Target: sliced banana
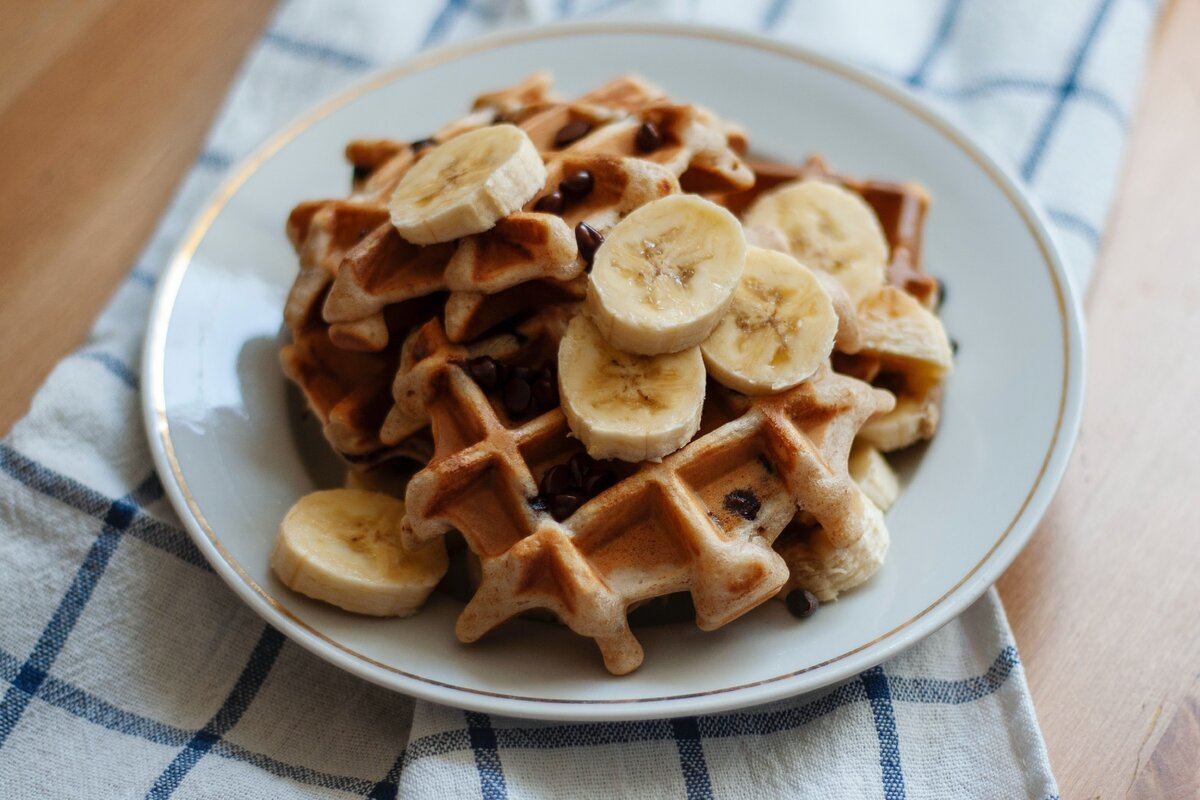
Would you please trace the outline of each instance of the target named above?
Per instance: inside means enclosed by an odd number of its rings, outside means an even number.
[[[881,510],[886,512],[895,502],[899,495],[899,480],[887,460],[879,450],[864,442],[858,441],[853,445],[848,462],[848,469],[851,476],[870,500]]]
[[[446,571],[449,561],[441,538],[412,552],[401,547],[401,528],[405,515],[404,502],[381,493],[352,489],[316,491],[301,498],[284,517],[271,558],[272,569],[287,586],[300,593],[353,612],[377,616],[407,616],[417,612]]]
[[[872,419],[861,428],[859,434],[860,439],[884,452],[892,452],[931,438],[935,434],[940,421],[939,390],[933,389],[919,395],[903,393],[897,396],[896,404],[893,410]]]
[[[743,216],[747,226],[777,229],[787,241],[788,251],[807,266],[833,274],[843,285],[854,301],[858,302],[884,283],[889,249],[879,221],[871,207],[858,195],[836,184],[810,179],[785,184],[762,195]]]
[[[821,530],[802,540],[789,542],[778,547],[780,554],[788,565],[790,576],[781,596],[795,589],[806,589],[814,593],[821,602],[836,600],[839,594],[863,584],[877,572],[884,562],[890,543],[890,536],[881,511],[871,502],[864,502],[866,523],[863,535],[851,545],[841,548],[833,546]]]
[[[747,250],[745,268],[727,313],[701,347],[709,373],[718,381],[730,388],[752,395],[775,393],[795,386],[811,376],[828,357],[832,349],[839,322],[831,297],[811,271],[786,253],[752,247]]]
[[[705,369],[699,348],[694,347],[679,353],[650,356],[625,353],[608,344],[588,317],[579,314],[570,322],[558,352],[558,369],[561,404],[572,433],[582,441],[591,456],[598,459],[615,458],[632,462],[657,461],[686,444],[699,428],[705,392]]]
[[[894,286],[887,286],[878,290],[859,304],[858,315],[860,338],[860,352],[878,357],[885,365],[899,368],[907,374],[915,375],[938,382],[952,369],[953,359],[951,345],[941,320],[911,295]]]
[[[696,195],[671,195],[642,206],[612,228],[594,256],[586,307],[602,336],[614,347],[625,352],[649,355],[678,352],[700,345],[725,314],[744,268],[746,244],[740,223],[729,211]]]
[[[500,219],[518,210],[540,190],[548,175],[536,147],[522,129],[505,124],[482,128],[458,135],[431,150],[406,172],[391,196],[389,207],[392,224],[404,239],[414,244],[423,245],[449,241],[488,230]]]

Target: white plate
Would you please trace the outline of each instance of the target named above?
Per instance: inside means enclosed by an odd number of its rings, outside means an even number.
[[[581,720],[663,717],[731,709],[805,692],[859,672],[915,643],[959,613],[994,581],[1027,541],[1060,480],[1077,430],[1083,382],[1083,340],[1077,305],[1040,216],[1010,178],[958,130],[900,89],[829,59],[765,40],[693,27],[562,26],[475,41],[376,75],[286,128],[237,169],[194,224],[161,281],[145,348],[144,410],[152,449],[172,503],[207,559],[244,601],[296,642],[357,675],[391,688],[442,703],[506,715]],[[676,98],[699,102],[746,126],[756,151],[790,162],[819,151],[845,174],[920,180],[935,198],[925,237],[925,266],[948,283],[944,322],[962,347],[947,392],[941,431],[913,470],[904,495],[887,516],[894,541],[886,565],[870,583],[800,623],[779,603],[768,603],[720,631],[705,634],[689,623],[640,629],[646,662],[631,676],[616,679],[605,673],[594,645],[557,626],[515,620],[473,646],[458,644],[452,631],[459,604],[441,594],[411,620],[378,620],[348,614],[289,592],[269,571],[268,557],[279,520],[295,499],[315,488],[313,466],[289,418],[287,389],[277,361],[283,301],[297,268],[282,223],[299,200],[344,195],[350,173],[340,154],[346,141],[363,135],[415,139],[464,111],[475,93],[510,83],[538,69],[552,69],[562,90],[582,91],[622,72],[636,72],[664,86]]]

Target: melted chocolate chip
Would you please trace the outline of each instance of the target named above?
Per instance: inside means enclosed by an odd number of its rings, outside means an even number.
[[[498,385],[500,376],[497,361],[487,356],[482,356],[470,360],[467,365],[470,376],[484,391],[493,389]]]
[[[740,516],[749,521],[756,519],[761,507],[761,503],[755,494],[750,489],[735,489],[725,496],[723,503],[725,509]]]
[[[590,267],[596,252],[604,241],[603,236],[595,229],[585,222],[580,222],[575,229],[575,236],[578,249],[580,254]]]
[[[353,179],[356,181],[361,181],[366,179],[372,173],[372,168],[368,165],[356,164],[353,168]]]
[[[954,338],[950,338],[949,341],[952,353],[952,355],[957,356],[959,349],[959,344],[958,340]]]
[[[557,133],[555,137],[555,143],[556,147],[564,147],[580,139],[588,133],[591,129],[591,124],[583,120],[574,120],[565,124]]]
[[[534,378],[534,370],[526,366],[519,365],[511,367],[510,372],[511,377],[518,378],[528,382]]]
[[[546,472],[540,486],[541,492],[546,495],[554,495],[576,491],[582,488],[581,482],[575,479],[567,465],[556,465]]]
[[[572,202],[577,202],[587,196],[594,189],[594,178],[591,172],[587,170],[580,170],[563,179],[559,185],[559,190],[566,199]]]
[[[574,474],[579,476],[581,482],[592,470],[596,465],[594,460],[585,452],[579,452],[572,456],[568,463]]]
[[[937,292],[935,309],[940,310],[946,300],[947,292],[945,281],[939,278],[937,281]]]
[[[663,144],[663,138],[661,132],[653,122],[647,121],[642,123],[637,132],[635,139],[635,144],[639,151],[646,153],[656,150]]]
[[[807,618],[816,612],[820,605],[819,601],[813,593],[807,590],[798,589],[789,593],[784,600],[789,611],[798,618]]]
[[[437,144],[436,140],[430,136],[422,139],[412,142],[410,146],[412,150],[416,153],[433,146]]]
[[[537,495],[527,499],[528,504],[532,510],[539,513],[548,511],[549,507],[545,498],[541,495]]]
[[[556,383],[553,380],[543,377],[537,379],[532,385],[533,399],[538,408],[542,410],[548,410],[555,407],[559,404],[559,397]]]
[[[558,214],[562,212],[565,206],[564,196],[558,190],[544,196],[537,201],[534,206],[534,210],[539,212],[553,214]]]
[[[555,520],[561,521],[572,515],[583,503],[583,498],[579,494],[569,493],[554,495],[550,500],[550,511]]]
[[[589,498],[594,497],[616,484],[617,480],[616,474],[609,470],[599,470],[587,475],[583,483],[584,492]]]
[[[527,381],[519,377],[511,377],[504,383],[503,396],[503,402],[506,409],[513,416],[522,416],[529,410],[532,399],[531,387]]]
[[[776,472],[773,465],[764,454],[759,454],[756,459],[768,474],[772,475]]]

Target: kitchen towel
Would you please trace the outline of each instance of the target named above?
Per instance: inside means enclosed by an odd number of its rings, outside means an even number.
[[[679,0],[410,0],[293,0],[280,6],[241,71],[201,153],[144,252],[81,349],[58,364],[0,450],[0,796],[15,798],[513,797],[717,797],[1052,798],[1057,791],[1012,636],[995,591],[909,652],[837,686],[765,707],[673,720],[590,724],[544,723],[459,711],[392,693],[345,674],[290,643],[246,608],[208,567],[167,505],[147,451],[139,411],[139,352],[155,279],[189,222],[232,165],[297,113],[369,72],[427,48],[507,27],[576,19],[669,20],[711,24],[778,37],[861,65],[905,85],[948,112],[1028,185],[1046,210],[1076,288],[1086,287],[1100,240],[1157,7],[1149,0],[860,2]]]

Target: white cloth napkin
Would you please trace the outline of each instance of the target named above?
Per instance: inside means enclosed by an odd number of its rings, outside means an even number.
[[[414,0],[410,2],[297,0],[282,6],[250,55],[200,156],[141,258],[80,351],[60,362],[0,451],[0,797],[123,797],[181,798],[354,797],[721,797],[1050,798],[1057,794],[1016,649],[994,592],[910,652],[839,686],[767,707],[697,718],[610,724],[550,724],[491,717],[411,700],[351,677],[289,643],[242,605],[206,565],[165,502],[148,454],[138,412],[138,355],[153,282],[187,223],[230,165],[296,113],[376,66],[395,62],[418,50],[504,26],[563,18],[669,18],[763,32],[863,64],[910,86],[947,110],[1028,183],[1047,211],[1078,287],[1086,285],[1101,235],[1156,8],[1145,0],[894,2],[551,0]]]

